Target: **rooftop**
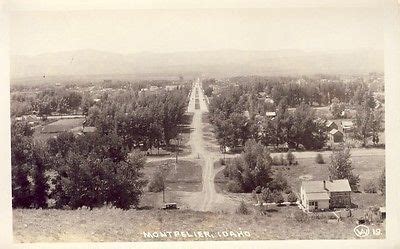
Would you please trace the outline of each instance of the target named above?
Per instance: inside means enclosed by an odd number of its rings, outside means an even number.
[[[333,135],[335,135],[337,133],[342,133],[340,131],[336,129],[332,129],[329,133]]]
[[[347,192],[351,191],[351,189],[349,183],[347,179],[342,179],[338,180],[333,180],[331,181],[327,180],[325,181],[326,187],[326,189],[324,189],[324,181],[304,181],[302,182],[302,186],[304,189],[306,193],[319,193],[328,191],[333,192]]]

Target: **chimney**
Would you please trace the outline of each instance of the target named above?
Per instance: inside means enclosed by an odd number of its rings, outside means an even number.
[[[327,181],[323,180],[323,186],[324,190],[327,190],[326,186],[326,182]]]

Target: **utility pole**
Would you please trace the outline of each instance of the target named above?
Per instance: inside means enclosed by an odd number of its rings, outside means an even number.
[[[163,203],[165,203],[165,184],[163,187]]]

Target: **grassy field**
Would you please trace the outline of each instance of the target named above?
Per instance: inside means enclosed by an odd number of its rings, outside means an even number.
[[[172,191],[186,191],[193,192],[200,191],[202,187],[202,171],[201,166],[197,163],[189,161],[182,160],[178,160],[178,164],[173,160],[163,160],[165,161],[152,162],[148,162],[142,172],[145,174],[145,178],[149,181],[153,174],[153,173],[160,167],[167,172],[166,182],[167,184],[166,189]]]
[[[34,139],[38,141],[45,141],[49,138],[53,137],[59,133],[64,131],[68,131],[74,128],[81,126],[84,120],[84,118],[76,118],[72,119],[64,119],[58,120],[54,122],[47,121],[42,125],[36,127],[33,135]],[[42,129],[47,130],[51,130],[56,131],[58,132],[50,133],[42,133]]]
[[[201,167],[198,163],[184,160],[178,160],[178,164],[172,159],[154,162],[148,162],[142,171],[146,180],[150,181],[153,174],[159,167],[166,171],[166,179],[165,202],[176,202],[181,209],[188,209],[187,200],[185,200],[191,193],[201,191],[202,187],[202,171]],[[151,209],[160,208],[163,204],[162,193],[157,193],[149,192],[146,187],[145,191],[141,199],[140,207],[144,209]]]
[[[262,216],[254,212],[248,215],[202,212],[188,211],[138,210],[125,210],[107,208],[95,209],[91,211],[86,209],[76,210],[24,210],[18,209],[13,211],[14,242],[92,242],[135,241],[186,240],[233,240],[246,239],[257,240],[312,239],[357,239],[353,231],[355,225],[354,220],[348,219],[342,222],[332,222],[325,219],[316,219],[300,222],[295,219],[293,215],[298,209],[294,207],[282,207],[280,209]],[[184,232],[209,231],[215,238],[185,238],[181,237],[161,238],[145,238],[142,232],[162,232],[165,231],[180,231]],[[251,237],[219,237],[218,234],[224,231],[247,231]],[[369,226],[379,228],[384,232],[379,236],[370,235],[367,239],[382,239],[385,235],[384,223]],[[287,210],[282,212],[283,208]]]

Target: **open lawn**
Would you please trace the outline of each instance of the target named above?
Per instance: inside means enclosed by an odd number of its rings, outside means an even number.
[[[198,163],[189,161],[181,160],[180,159],[176,165],[175,160],[170,159],[166,160],[147,163],[142,171],[146,180],[150,181],[151,177],[158,168],[162,168],[166,173],[166,178],[165,185],[166,183],[165,196],[165,202],[176,202],[181,209],[186,209],[190,208],[188,201],[192,194],[202,189],[202,171],[201,167]],[[159,208],[163,206],[162,192],[158,193],[150,192],[145,187],[145,191],[141,197],[140,208],[149,209]]]
[[[124,210],[108,208],[93,209],[92,211],[86,209],[76,210],[26,210],[18,209],[13,211],[14,242],[86,242],[151,241],[182,240],[240,240],[247,239],[258,240],[315,239],[357,239],[353,231],[356,225],[353,219],[347,219],[342,222],[331,222],[326,219],[313,219],[301,222],[296,220],[293,215],[298,211],[298,207],[280,207],[274,212],[270,212],[262,216],[253,211],[248,215],[202,212],[183,210],[166,211],[160,210]],[[167,232],[179,231],[192,233],[196,231],[208,231],[211,237],[201,238],[166,237],[162,238],[145,238],[143,232]],[[251,237],[218,237],[224,231],[247,231]],[[385,229],[383,224],[370,225],[370,229],[379,227],[384,233],[379,236],[369,235],[367,239],[382,239],[385,235]]]
[[[45,141],[50,138],[62,132],[68,131],[74,128],[81,126],[84,120],[84,118],[76,118],[74,119],[61,119],[54,122],[47,121],[42,125],[36,127],[33,136],[34,139],[38,141]]]
[[[154,172],[160,167],[167,172],[166,183],[166,189],[170,191],[185,191],[194,192],[201,191],[202,185],[202,171],[201,167],[198,163],[189,161],[182,160],[178,160],[178,163],[175,163],[175,160],[167,160],[155,162],[147,162],[142,172],[144,173],[146,179],[150,180]]]

